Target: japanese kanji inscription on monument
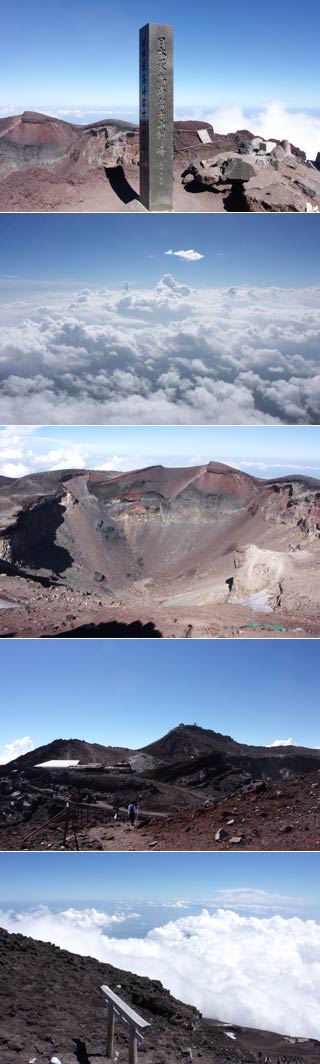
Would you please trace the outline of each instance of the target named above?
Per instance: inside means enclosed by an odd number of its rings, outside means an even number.
[[[149,23],[140,30],[140,194],[143,205],[150,211],[172,211],[173,183],[173,27],[153,23]]]

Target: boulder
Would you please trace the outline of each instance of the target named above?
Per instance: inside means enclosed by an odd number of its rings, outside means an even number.
[[[252,211],[293,212],[305,212],[307,208],[307,201],[311,202],[312,207],[320,206],[320,176],[316,169],[312,168],[292,154],[285,154],[282,158],[278,158],[278,148],[271,155],[263,160],[264,166],[259,168],[255,175],[245,186],[245,196],[248,207]]]
[[[291,145],[284,141],[278,145],[274,142],[264,142],[268,150],[252,151],[252,142],[241,142],[240,150],[220,153],[212,157],[194,160],[182,175],[182,181],[185,187],[194,184],[214,191],[225,192],[234,185],[243,186],[243,192],[248,210],[254,212],[297,212],[316,211],[320,206],[320,152],[315,166],[309,164],[292,151]]]
[[[205,160],[195,160],[182,175],[183,184],[186,186],[194,181],[198,184],[202,185],[208,188],[218,185],[223,186],[235,182],[247,182],[250,178],[255,176],[255,167],[250,159],[250,162],[246,159],[238,152],[230,152],[226,153],[221,153],[212,158],[211,157]],[[251,156],[255,162],[255,155]]]

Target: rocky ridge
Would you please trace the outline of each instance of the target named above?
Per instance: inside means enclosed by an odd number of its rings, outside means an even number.
[[[74,210],[116,211],[141,208],[139,201],[139,130],[137,125],[109,118],[86,125],[79,125],[28,110],[21,115],[0,119],[0,209],[29,211]],[[302,211],[320,208],[320,175],[317,161],[307,161],[304,152],[287,141],[267,141],[245,129],[224,135],[215,132],[209,122],[193,121],[174,122],[174,209],[180,211]],[[201,144],[199,135],[205,129],[210,140]]]
[[[233,835],[241,836],[239,844],[246,849],[318,849],[320,844],[320,751],[301,747],[258,747],[237,743],[229,737],[194,725],[179,725],[156,742],[138,750],[106,747],[77,740],[57,740],[20,757],[0,768],[0,844],[3,849],[80,848],[133,849],[213,849],[232,846]],[[128,834],[127,806],[133,799],[139,807],[138,832]],[[44,761],[79,759],[79,766],[66,765],[48,769],[39,767]],[[225,829],[229,816],[233,830]],[[222,838],[215,837],[220,828],[224,833]],[[284,824],[290,825],[287,831],[281,831]]]

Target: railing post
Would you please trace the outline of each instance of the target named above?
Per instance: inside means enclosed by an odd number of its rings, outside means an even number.
[[[130,1026],[129,1035],[129,1064],[137,1064],[137,1038],[136,1029],[132,1026]]]
[[[114,1027],[114,1010],[111,1001],[108,1005],[107,1016],[107,1039],[106,1054],[107,1058],[112,1058],[113,1056]]]
[[[63,843],[64,847],[66,845],[66,841],[69,828],[70,816],[70,805],[68,801],[66,802],[65,811],[65,815],[64,832]]]

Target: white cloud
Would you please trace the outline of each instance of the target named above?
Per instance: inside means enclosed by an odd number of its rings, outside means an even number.
[[[28,423],[54,425],[93,424],[217,424],[318,424],[320,419],[320,384],[319,361],[320,331],[319,288],[202,288],[195,291],[166,274],[153,289],[126,290],[122,293],[86,289],[71,293],[47,293],[45,305],[38,294],[10,305],[2,312],[5,320],[0,336],[0,420],[7,426]],[[3,459],[8,476],[17,465],[21,475],[25,470],[25,455],[14,429],[10,431]],[[78,445],[65,452],[57,450],[55,467],[87,464],[83,448]]]
[[[0,757],[0,764],[4,765],[12,761],[23,754],[24,754],[34,749],[33,741],[29,735],[22,738],[14,740],[10,743],[4,744],[3,751]]]
[[[296,917],[285,919],[279,915],[266,918],[240,915],[229,910],[220,909],[211,915],[205,908],[198,916],[186,916],[149,931],[144,937],[112,938],[105,931],[104,915],[91,910],[79,914],[74,910],[55,914],[44,907],[37,912],[14,913],[3,912],[0,916],[2,926],[60,946],[154,979],[159,979],[177,997],[199,1008],[205,1016],[217,1018],[228,1023],[271,1029],[293,1036],[320,1038],[319,1001],[320,977],[320,925],[311,920],[304,921]]]
[[[270,139],[276,138],[278,140],[286,139],[305,152],[308,158],[314,160],[319,149],[320,137],[320,116],[289,107],[283,100],[272,100],[262,105],[254,111],[237,104],[217,108],[213,113],[204,108],[201,112],[201,117],[212,124],[215,132],[224,134],[244,129],[248,129],[254,134]]]
[[[214,892],[214,901],[209,904],[216,906],[222,905],[228,908],[245,909],[262,914],[262,912],[289,912],[303,904],[303,899],[260,889],[253,889],[249,887],[240,887],[242,888],[222,889]]]
[[[186,899],[177,900],[177,901],[169,902],[163,902],[162,905],[163,908],[174,909],[189,909],[192,903]]]
[[[269,748],[276,747],[286,747],[293,746],[295,745],[294,741],[292,737],[287,738],[289,739],[281,740],[276,740],[271,743],[272,744],[267,744],[268,749]]]
[[[140,919],[140,914],[132,912],[117,912],[111,915],[93,908],[89,908],[80,910],[71,907],[60,914],[62,924],[68,928],[70,924],[72,928],[81,929],[86,929],[90,930],[94,927],[102,928],[124,923],[129,919]]]
[[[170,256],[175,256],[183,260],[188,261],[197,261],[204,258],[204,255],[191,249],[187,250],[176,250],[178,251],[171,250],[165,251],[164,254]]]

